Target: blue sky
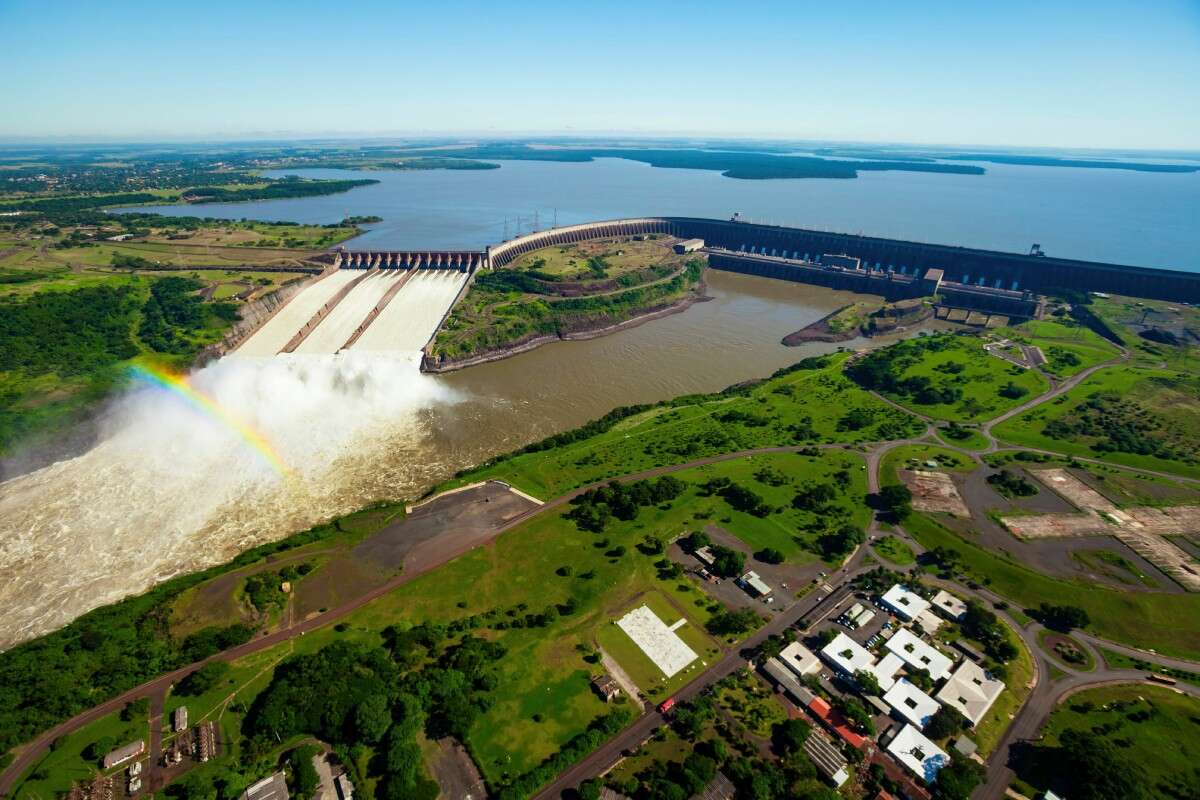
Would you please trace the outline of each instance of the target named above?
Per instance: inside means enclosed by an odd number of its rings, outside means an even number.
[[[665,2],[504,0],[487,2],[359,2],[180,0],[91,2],[0,0],[0,137],[215,138],[237,136],[556,133],[679,134],[1027,146],[1200,149],[1200,2],[1172,0],[1125,2],[853,0],[849,2]]]

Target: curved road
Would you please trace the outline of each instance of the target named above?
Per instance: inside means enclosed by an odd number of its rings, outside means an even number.
[[[209,660],[235,660],[328,625],[479,545],[479,541],[463,547],[439,549],[405,560],[402,575],[338,607],[151,680],[55,726],[16,750],[15,760],[0,774],[0,793],[8,794],[21,776],[31,768],[56,739],[123,707],[126,703],[144,697],[161,698],[168,688]],[[1035,736],[1057,703],[1070,694],[1091,686],[1147,680],[1144,671],[1110,669],[1096,652],[1096,669],[1088,674],[1062,668],[1068,677],[1053,681],[1044,680],[1051,662],[1037,645],[1036,635],[1001,613],[1030,649],[1037,676],[1035,687],[988,763],[988,778],[974,796],[986,800],[1002,797],[1012,777],[1007,760],[1012,744]],[[741,653],[789,627],[829,599],[836,603],[849,589],[849,580],[859,573],[868,548],[860,547],[837,573],[826,581],[835,589],[829,596],[802,600],[786,614],[780,614],[744,642],[738,652],[732,652],[677,693],[676,698],[686,700],[747,663]],[[621,752],[645,740],[666,719],[653,710],[538,792],[537,798],[550,798],[607,768],[619,758]],[[1096,371],[1128,359],[1127,351],[1121,357],[1089,368],[981,426],[981,431],[991,444],[985,452],[943,445],[979,460],[980,455],[1002,449],[991,433],[991,427],[1072,389]],[[757,448],[713,456],[622,476],[622,480],[637,480],[754,455],[801,451],[814,445],[798,445]],[[897,446],[926,442],[934,433],[936,420],[916,413],[928,426],[923,436],[874,444],[866,453],[869,493],[879,490],[879,466],[883,456]],[[1099,646],[1179,669],[1200,672],[1200,663],[1158,656],[1078,632],[1074,634],[1093,648]],[[515,518],[493,531],[488,541],[538,515],[557,509],[582,493],[611,481],[606,479],[577,488]],[[1179,689],[1200,698],[1200,688],[1180,683]],[[914,412],[875,392],[883,401],[910,414]],[[984,593],[955,585],[957,591],[984,597]],[[852,449],[845,445],[816,445],[822,449]],[[1181,477],[1147,470],[1132,470],[1175,478]],[[878,522],[872,519],[870,532],[878,532]]]

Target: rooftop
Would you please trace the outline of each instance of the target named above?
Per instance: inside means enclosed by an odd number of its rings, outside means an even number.
[[[951,659],[921,639],[909,629],[901,628],[886,643],[887,649],[899,657],[907,665],[915,669],[926,669],[933,680],[938,681],[945,677],[953,663]]]
[[[923,729],[933,715],[940,708],[938,702],[905,678],[900,678],[884,696],[884,700],[900,717],[918,728]]]
[[[809,734],[804,743],[804,750],[823,776],[830,780],[837,786],[841,786],[848,778],[847,770],[848,761],[837,746],[820,730],[813,729]]]
[[[966,603],[959,598],[944,590],[939,590],[932,599],[932,605],[945,616],[952,620],[957,621],[966,613]]]
[[[839,632],[833,640],[821,650],[821,656],[835,667],[848,675],[852,675],[857,671],[873,665],[875,660],[872,654],[844,633]]]
[[[812,702],[814,695],[805,687],[799,683],[792,671],[777,658],[770,658],[765,661],[762,666],[763,671],[779,686],[801,707],[806,707]]]
[[[915,774],[929,783],[935,782],[939,770],[950,762],[949,756],[909,723],[898,733],[888,745],[887,749],[898,761]]]
[[[1004,683],[988,675],[978,664],[969,660],[964,660],[936,695],[937,700],[943,704],[956,709],[974,725],[982,719],[1005,687]]]
[[[936,615],[930,610],[925,610],[916,616],[914,623],[918,625],[926,634],[931,634],[937,631],[943,623],[942,619]]]
[[[748,571],[741,579],[743,583],[759,595],[765,596],[770,594],[772,591],[771,587],[764,582],[757,573],[753,571]]]
[[[895,584],[880,598],[883,604],[905,620],[911,620],[930,607],[930,602],[900,584]]]
[[[819,669],[819,662],[818,657],[799,642],[792,642],[779,653],[779,660],[795,673],[800,676],[812,673]]]
[[[284,772],[278,772],[253,784],[243,793],[242,800],[288,800],[289,796],[286,785]]]

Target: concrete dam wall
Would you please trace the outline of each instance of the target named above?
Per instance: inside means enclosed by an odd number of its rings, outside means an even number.
[[[319,259],[331,267],[294,295],[238,347],[239,354],[265,356],[282,352],[329,353],[344,349],[413,351],[423,348],[464,293],[477,269],[503,268],[524,254],[545,247],[598,239],[653,234],[703,240],[710,266],[714,268],[877,295],[896,300],[937,294],[942,305],[1016,316],[1033,316],[1037,310],[1037,295],[1058,290],[1095,291],[1180,302],[1200,303],[1200,274],[1167,269],[1148,268],[913,242],[727,220],[681,217],[640,217],[573,225],[530,233],[478,251],[354,251],[339,247]]]
[[[883,272],[923,275],[927,269],[942,269],[946,281],[964,285],[1041,293],[1064,289],[1105,292],[1181,302],[1200,302],[1200,274],[1168,269],[1150,268],[915,242],[727,220],[680,217],[646,217],[590,223],[542,231],[503,242],[488,249],[488,266],[501,268],[523,254],[542,247],[590,239],[662,232],[682,238],[701,238],[711,248],[815,262],[824,254],[843,254],[860,259],[864,267]],[[779,276],[783,279],[798,280],[801,275]]]

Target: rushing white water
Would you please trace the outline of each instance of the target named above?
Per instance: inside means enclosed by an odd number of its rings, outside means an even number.
[[[7,611],[0,621],[0,648],[61,626],[88,610],[143,589],[168,576],[224,561],[242,549],[349,511],[374,497],[353,490],[367,468],[382,461],[381,448],[404,464],[406,454],[419,452],[426,427],[419,418],[425,409],[455,402],[457,393],[418,371],[419,353],[345,353],[334,356],[227,357],[195,373],[190,383],[271,443],[291,472],[281,477],[259,450],[218,420],[161,387],[137,387],[115,402],[107,417],[101,442],[87,453],[4,483],[0,492],[0,605]],[[425,477],[400,475],[399,496]],[[379,491],[378,481],[370,481],[369,494]]]

